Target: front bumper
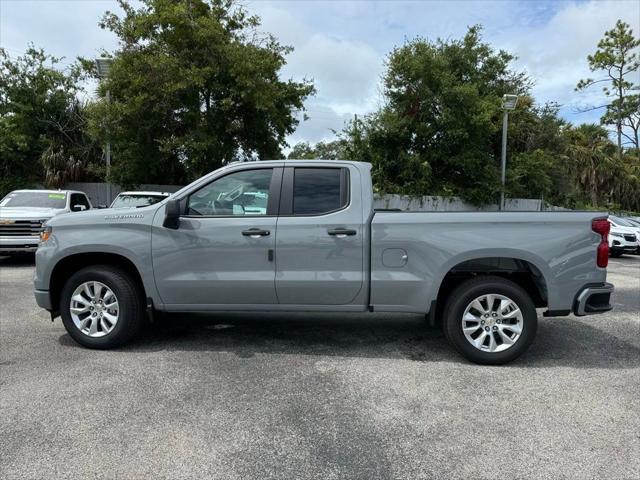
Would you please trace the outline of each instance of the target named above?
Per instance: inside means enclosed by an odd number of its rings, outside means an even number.
[[[609,283],[586,285],[578,294],[574,303],[573,311],[576,316],[580,316],[603,313],[609,311],[613,308],[610,302],[611,295],[614,290],[614,286]]]
[[[0,253],[29,252],[34,252],[37,250],[39,242],[39,236],[29,236],[13,237],[10,236],[6,237],[0,237]]]

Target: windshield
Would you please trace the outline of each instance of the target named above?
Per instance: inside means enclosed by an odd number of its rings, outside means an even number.
[[[0,201],[0,207],[33,207],[57,209],[62,209],[66,208],[66,193],[34,192],[11,192]]]
[[[610,217],[614,223],[620,226],[631,227],[636,227],[632,223],[626,220],[619,217],[614,216],[610,216]]]
[[[140,207],[152,205],[162,200],[167,197],[164,195],[149,195],[127,194],[119,194],[116,198],[111,205],[111,208]]]

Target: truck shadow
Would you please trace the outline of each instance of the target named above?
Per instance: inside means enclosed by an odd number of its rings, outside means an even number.
[[[249,358],[259,355],[305,355],[400,359],[423,362],[466,362],[447,342],[438,328],[429,328],[420,316],[411,315],[353,314],[293,314],[222,313],[206,315],[172,315],[151,325],[137,342],[120,350],[127,351],[202,351],[232,353],[240,357]],[[537,337],[529,351],[509,366],[517,368],[564,367],[609,369],[632,368],[640,366],[640,348],[604,331],[570,317],[540,320]],[[65,334],[59,341],[65,345],[76,344]]]

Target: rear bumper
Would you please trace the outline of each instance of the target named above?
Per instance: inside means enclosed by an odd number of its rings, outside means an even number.
[[[50,311],[52,310],[52,306],[49,291],[39,290],[34,290],[34,295],[37,303],[39,307],[43,308]]]
[[[614,286],[609,283],[602,283],[604,284],[589,285],[584,287],[578,294],[574,303],[573,311],[576,316],[581,316],[602,313],[612,310],[612,306],[610,302],[611,295],[614,290]]]

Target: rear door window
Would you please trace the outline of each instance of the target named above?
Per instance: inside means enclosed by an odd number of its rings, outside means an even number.
[[[343,168],[295,168],[293,183],[293,215],[321,215],[342,209],[348,204],[348,171]]]

